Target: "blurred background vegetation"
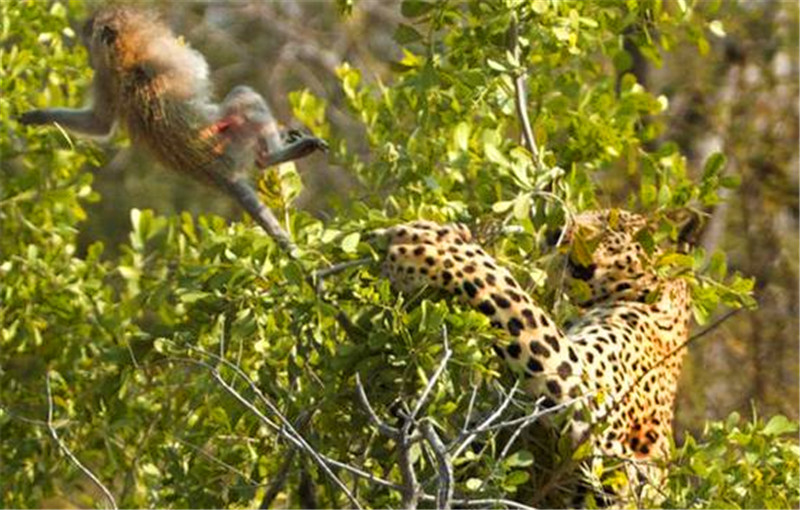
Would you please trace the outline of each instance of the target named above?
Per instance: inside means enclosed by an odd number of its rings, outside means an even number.
[[[3,121],[0,161],[0,323],[3,327],[0,430],[20,439],[6,469],[6,505],[91,505],[92,498],[71,497],[69,486],[99,498],[86,481],[42,480],[56,468],[34,454],[42,446],[30,437],[23,417],[43,412],[41,377],[46,368],[60,370],[66,381],[55,404],[72,424],[71,439],[86,438],[84,454],[90,466],[133,470],[142,486],[116,475],[121,504],[192,506],[246,505],[257,494],[250,481],[272,477],[281,467],[260,459],[250,472],[224,479],[213,466],[192,474],[194,483],[215,475],[207,489],[180,480],[188,443],[179,446],[171,435],[145,428],[146,416],[165,416],[187,428],[173,433],[188,442],[196,434],[217,438],[216,419],[236,430],[238,419],[203,413],[201,428],[190,414],[205,406],[235,414],[233,402],[211,407],[202,392],[167,394],[163,408],[147,400],[147,388],[183,388],[178,370],[156,384],[158,367],[121,375],[112,365],[150,351],[154,338],[192,339],[233,326],[234,337],[272,328],[283,332],[251,347],[269,360],[253,369],[290,412],[311,405],[341,419],[336,401],[313,403],[302,383],[307,370],[323,375],[324,339],[294,345],[295,336],[308,333],[295,323],[320,321],[320,330],[335,328],[331,311],[315,312],[313,296],[249,295],[248,286],[293,283],[291,269],[280,266],[266,239],[221,222],[243,218],[222,195],[157,167],[146,155],[130,148],[122,133],[106,145],[72,139],[70,147],[58,132],[50,132],[45,145],[27,145],[12,119],[28,106],[81,105],[91,74],[75,33],[93,5],[71,2],[2,2],[0,117]],[[719,151],[726,156],[720,200],[707,202],[708,222],[696,241],[708,252],[725,251],[729,271],[755,277],[757,309],[744,309],[690,345],[677,403],[676,439],[702,435],[708,421],[721,421],[735,411],[747,417],[800,416],[798,273],[798,168],[798,3],[791,1],[692,2],[666,2],[665,12],[697,11],[697,18],[679,21],[647,18],[661,2],[642,2],[635,20],[608,15],[626,49],[585,72],[596,75],[632,73],[653,100],[635,112],[643,148],[655,154],[670,142],[686,157],[685,171],[698,182],[710,156]],[[207,57],[218,96],[238,84],[249,84],[267,97],[278,117],[290,125],[303,123],[334,142],[331,156],[315,155],[296,164],[304,186],[293,206],[309,215],[293,226],[308,225],[310,240],[329,239],[365,223],[394,189],[413,189],[398,200],[402,217],[423,213],[438,219],[480,218],[492,205],[468,206],[443,194],[459,184],[449,173],[436,184],[426,180],[426,165],[444,165],[454,175],[463,169],[458,159],[423,163],[418,154],[443,155],[445,143],[420,141],[421,133],[392,133],[386,112],[360,95],[361,88],[380,93],[398,83],[426,88],[424,67],[412,57],[462,43],[466,62],[482,49],[468,46],[469,33],[448,36],[449,8],[442,7],[425,37],[412,28],[415,13],[429,10],[424,2],[374,1],[354,2],[165,3],[159,6],[170,26]],[[573,139],[554,135],[566,120],[548,118],[559,104],[555,98],[534,126],[554,154],[548,162],[592,161],[595,202],[603,206],[623,206],[642,191],[643,177],[626,169],[627,158],[580,144],[603,136],[602,130]],[[222,301],[206,301],[207,283],[195,289],[196,268],[229,249],[255,274],[270,274],[266,284],[225,272]],[[390,301],[388,288],[370,291],[373,280],[337,296],[362,323]],[[29,275],[48,275],[22,296],[1,288],[13,279],[10,269],[20,256],[31,262]],[[72,378],[91,371],[92,391],[102,403],[81,417],[80,401],[95,402]],[[470,314],[452,333],[490,338],[491,330]],[[338,352],[331,366],[337,371],[364,362],[356,351]],[[74,303],[45,304],[79,280],[83,287]],[[598,18],[623,3],[601,3],[592,7],[574,7]],[[249,445],[224,462],[246,471]],[[532,97],[561,83],[544,76],[532,85]],[[112,429],[131,451],[96,437]],[[471,2],[470,22],[480,27],[481,2]],[[387,92],[406,110],[391,113],[406,122],[415,111]],[[347,442],[346,436],[319,434],[322,444]],[[735,426],[728,422],[713,429],[726,441]],[[20,490],[21,479],[43,484],[41,490]],[[256,328],[245,309],[272,322]],[[17,206],[34,196],[42,202],[29,211]],[[187,286],[175,300],[170,277]],[[716,453],[700,449],[691,452],[711,463]],[[111,394],[131,399],[130,407],[111,403]],[[324,252],[330,262],[353,251]],[[488,109],[505,104],[487,92]],[[123,440],[123,431],[134,422],[139,430]],[[603,114],[603,104],[585,107],[591,114]],[[78,306],[82,299],[96,291],[96,302]],[[322,378],[332,392],[342,381]],[[308,467],[305,463],[296,478],[301,487]],[[330,238],[321,233],[326,223],[335,225]],[[387,495],[374,506],[399,503]],[[19,319],[25,314],[41,318],[40,324]],[[253,442],[267,441],[251,426]],[[293,506],[307,501],[299,488]],[[88,346],[100,337],[111,347]],[[269,306],[296,307],[272,314]],[[34,251],[48,254],[38,267]],[[154,254],[174,264],[151,262]],[[27,187],[49,192],[19,193]],[[589,194],[576,186],[575,198]],[[278,443],[271,452],[290,451]],[[272,263],[283,272],[272,277]],[[151,247],[160,235],[166,244]],[[180,311],[166,311],[176,301]]]

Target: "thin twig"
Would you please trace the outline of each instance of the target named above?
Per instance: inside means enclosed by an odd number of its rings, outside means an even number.
[[[525,80],[526,76],[526,72],[517,72],[514,78],[515,100],[516,107],[526,145],[532,157],[536,169],[539,173],[543,172],[543,167],[539,151],[531,125],[527,110],[527,93]],[[513,15],[509,29],[510,43],[516,61],[519,63],[520,57],[520,51],[518,23],[516,16]]]
[[[381,434],[393,439],[396,439],[400,437],[400,430],[387,424],[379,418],[370,403],[367,396],[360,378],[358,371],[355,375],[356,391],[357,396],[360,403],[366,412],[371,422],[377,427]]]
[[[478,387],[477,383],[472,385],[472,390],[463,426],[461,432],[462,434],[466,433],[470,424],[471,419],[474,406],[475,400],[477,396]]]
[[[353,267],[367,265],[373,262],[373,258],[369,257],[364,257],[364,258],[347,261],[332,265],[326,268],[315,271],[312,275],[313,278],[318,279],[322,279],[331,275]]]
[[[347,261],[332,265],[326,268],[314,271],[310,277],[309,282],[315,289],[317,294],[321,294],[324,289],[324,278],[350,268],[367,265],[373,262],[372,257],[363,257],[365,258]]]
[[[421,430],[428,443],[433,451],[437,461],[439,475],[438,478],[438,488],[436,498],[436,507],[439,509],[448,510],[451,508],[454,486],[453,468],[451,460],[446,447],[436,432],[430,420],[423,420],[420,425]]]
[[[297,431],[291,423],[280,411],[261,391],[255,383],[241,368],[227,360],[201,348],[189,345],[189,348],[211,358],[229,368],[245,381],[260,401],[265,404],[272,414],[276,416],[281,423],[280,427],[258,410],[255,405],[246,399],[234,388],[223,379],[217,368],[196,360],[192,360],[202,366],[206,366],[211,372],[212,376],[221,386],[250,410],[263,422],[274,428],[284,437],[288,439],[294,444],[308,453],[312,458],[348,498],[355,507],[362,508],[360,504],[347,487],[331,470],[319,453],[307,443],[303,436]]]
[[[533,422],[546,415],[553,414],[570,407],[581,401],[585,400],[593,396],[596,392],[592,391],[585,394],[563,402],[554,406],[548,408],[535,411],[525,416],[492,425],[481,431],[492,431],[515,426],[522,424]],[[543,399],[543,398],[537,401],[537,406]]]
[[[449,347],[448,334],[446,325],[442,325],[442,329],[443,347],[444,351],[443,356],[433,375],[432,375],[417,402],[410,416],[410,420],[415,420],[429,396],[433,388],[442,374],[448,362],[452,355],[452,351]]]
[[[46,424],[51,436],[56,442],[61,450],[74,465],[81,471],[101,490],[108,501],[111,508],[115,510],[118,508],[115,498],[105,485],[86,467],[81,463],[73,453],[60,438],[57,433],[56,429],[53,425],[53,413],[54,409],[50,379],[49,371],[46,375],[46,386],[48,409]]]
[[[450,448],[458,444],[451,458],[458,458],[461,454],[474,440],[478,435],[488,429],[496,420],[500,418],[505,410],[510,404],[519,386],[519,379],[517,379],[507,395],[495,411],[476,427],[469,431],[466,431],[453,441],[451,443]]]
[[[248,486],[257,486],[259,485],[257,481],[252,479],[249,475],[219,458],[206,451],[202,448],[177,436],[173,435],[175,440],[206,458],[212,462],[221,466],[242,478],[248,482]]]
[[[502,506],[522,510],[536,510],[535,508],[515,501],[501,498],[495,499],[456,499],[451,502],[458,507],[474,507],[489,508],[497,506]]]

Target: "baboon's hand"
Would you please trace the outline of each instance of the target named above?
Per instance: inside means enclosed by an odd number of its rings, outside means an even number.
[[[324,140],[297,130],[289,130],[282,135],[283,141],[285,145],[277,152],[269,152],[265,139],[259,140],[259,147],[256,156],[256,164],[258,168],[263,168],[302,158],[311,154],[318,150],[324,152],[328,152],[328,145]]]

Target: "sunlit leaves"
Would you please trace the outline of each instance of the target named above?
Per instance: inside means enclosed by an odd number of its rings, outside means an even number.
[[[673,456],[675,460],[669,467],[669,477],[662,495],[666,500],[662,503],[668,508],[705,508],[716,507],[765,508],[790,508],[798,505],[800,462],[800,450],[794,437],[799,425],[781,415],[774,416],[766,423],[756,418],[751,422],[743,421],[737,413],[733,413],[723,422],[709,423],[705,429],[703,442],[698,442],[691,435]]]

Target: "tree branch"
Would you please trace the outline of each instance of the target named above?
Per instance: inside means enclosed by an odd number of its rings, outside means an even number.
[[[112,509],[117,510],[117,504],[115,498],[109,490],[92,471],[82,464],[73,453],[59,437],[53,423],[53,413],[54,409],[49,371],[46,375],[46,387],[48,408],[46,424],[49,432],[52,437],[66,457],[82,472],[86,475],[105,496]]]
[[[430,420],[423,420],[420,425],[421,430],[428,443],[433,451],[437,461],[439,476],[438,475],[439,486],[436,497],[436,508],[446,510],[451,509],[454,487],[453,467],[446,447],[436,432]]]
[[[531,125],[527,110],[527,90],[525,81],[527,72],[517,72],[513,80],[515,92],[515,103],[526,146],[531,154],[536,170],[540,173],[544,171],[539,150]],[[520,58],[519,29],[516,15],[512,15],[511,24],[509,28],[509,43],[515,59],[519,64]]]

